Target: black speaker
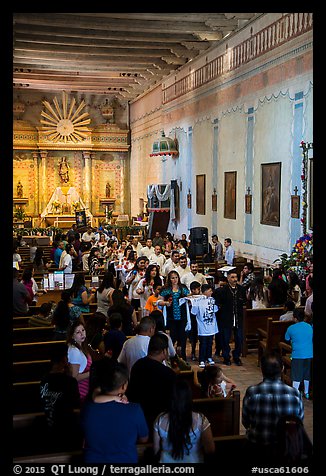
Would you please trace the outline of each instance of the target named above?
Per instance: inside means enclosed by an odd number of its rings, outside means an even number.
[[[208,254],[209,250],[208,229],[205,227],[195,227],[190,229],[190,241],[189,254],[192,256]]]

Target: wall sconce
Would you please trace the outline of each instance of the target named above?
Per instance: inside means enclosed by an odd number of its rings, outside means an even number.
[[[252,194],[250,194],[250,187],[248,187],[247,190],[247,194],[245,194],[245,213],[247,214],[251,214],[252,212]]]
[[[191,201],[192,198],[190,189],[188,189],[187,200],[187,208],[190,209],[191,209],[192,206]]]
[[[217,196],[216,189],[214,188],[212,196],[212,211],[217,211]]]
[[[153,143],[152,148],[152,152],[149,157],[156,156],[160,156],[166,158],[166,156],[170,156],[174,158],[176,158],[179,156],[179,152],[177,148],[176,139],[175,140],[169,137],[166,137],[164,132],[162,129],[161,133],[161,137]]]

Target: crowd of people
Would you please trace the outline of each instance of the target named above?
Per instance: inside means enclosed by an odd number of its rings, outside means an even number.
[[[94,230],[90,227],[80,236],[75,226],[65,235],[57,236],[53,244],[51,263],[64,272],[84,271],[99,278],[99,287],[87,287],[83,273],[76,272],[71,289],[64,290],[57,305],[42,309],[44,319],[55,327],[54,336],[66,340],[66,351],[53,357],[54,372],[70,376],[76,384],[64,377],[61,387],[55,379],[42,380],[41,395],[48,413],[52,405],[51,426],[62,432],[62,414],[57,427],[53,421],[60,398],[53,399],[54,392],[66,399],[66,393],[74,392],[69,405],[80,407],[80,422],[71,416],[82,436],[84,461],[88,463],[138,463],[136,443],[152,441],[155,459],[161,463],[200,463],[216,450],[209,422],[205,415],[192,411],[192,397],[190,387],[177,377],[176,368],[190,368],[189,361],[198,362],[197,384],[206,398],[228,398],[237,384],[224,374],[219,364],[242,366],[243,316],[244,308],[280,307],[285,308],[280,320],[294,320],[285,337],[294,347],[292,377],[293,387],[280,382],[280,363],[275,355],[264,356],[262,364],[263,382],[248,389],[243,401],[242,423],[247,429],[249,449],[257,444],[279,452],[278,422],[282,417],[295,418],[301,423],[304,415],[300,383],[304,386],[304,396],[308,399],[312,350],[313,272],[302,282],[294,271],[285,272],[281,267],[274,268],[272,276],[257,275],[251,262],[246,263],[240,273],[233,267],[235,255],[230,237],[225,239],[223,247],[215,234],[209,248],[211,261],[224,259],[231,267],[225,280],[211,282],[209,278],[198,271],[198,263],[189,252],[190,244],[185,235],[178,241],[168,234],[163,238],[158,231],[143,247],[136,236],[120,241],[105,229]],[[33,277],[35,258],[45,271],[49,265],[44,258],[39,259],[36,248],[32,267],[25,269],[20,280],[18,268],[14,266],[14,315],[27,315],[29,305],[36,303],[38,290]],[[273,410],[273,426],[269,423],[270,402],[266,395],[267,390],[281,401]],[[90,313],[90,303],[97,303],[96,311],[86,319],[83,313]],[[188,340],[191,346],[191,355],[187,354]],[[14,255],[19,262],[17,250],[14,245]],[[258,399],[260,412],[256,415]],[[303,301],[306,305],[302,312]]]

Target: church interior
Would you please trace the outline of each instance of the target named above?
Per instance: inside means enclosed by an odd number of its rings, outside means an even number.
[[[94,226],[108,222],[123,227],[147,223],[150,234],[157,226],[179,238],[193,227],[207,227],[209,235],[232,238],[237,255],[268,266],[283,253],[290,254],[297,238],[312,231],[313,110],[312,13],[246,13],[174,14],[173,29],[166,13],[102,13],[15,13],[14,17],[13,78],[13,181],[14,227],[26,228],[69,227],[77,210],[84,210]],[[154,190],[166,191],[165,202],[152,203]],[[63,166],[67,169],[65,177],[60,171]]]
[[[80,219],[81,230],[107,226],[119,239],[138,234],[142,243],[159,231],[163,237],[168,231],[175,238],[190,237],[193,229],[206,229],[210,243],[212,235],[217,235],[220,241],[230,238],[240,264],[249,261],[262,269],[272,269],[285,255],[301,274],[313,252],[313,13],[13,13],[13,235],[49,236],[49,245],[58,230],[68,231]],[[233,366],[230,375],[238,378],[241,399],[250,379],[257,382],[260,372],[253,357],[248,354],[247,367],[239,370]],[[305,401],[306,429],[312,439],[312,401]]]

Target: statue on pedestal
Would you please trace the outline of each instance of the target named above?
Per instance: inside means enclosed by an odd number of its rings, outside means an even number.
[[[69,166],[67,160],[67,159],[64,155],[59,162],[59,173],[60,179],[62,183],[68,183],[69,181]]]
[[[109,182],[107,182],[106,187],[106,198],[110,198],[111,188],[111,186]]]
[[[20,181],[19,179],[17,186],[17,197],[19,198],[23,198],[23,186]]]

